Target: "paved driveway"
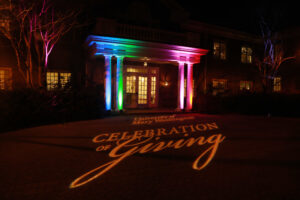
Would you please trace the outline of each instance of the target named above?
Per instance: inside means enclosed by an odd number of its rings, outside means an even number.
[[[175,115],[121,116],[102,119],[38,127],[0,134],[0,199],[69,199],[73,200],[94,199],[108,200],[131,199],[225,199],[231,200],[236,199],[273,199],[300,199],[299,179],[300,175],[300,119],[256,117],[252,116],[227,115],[221,116],[194,114],[179,114]]]

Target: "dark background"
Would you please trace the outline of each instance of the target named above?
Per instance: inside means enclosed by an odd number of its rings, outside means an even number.
[[[131,0],[125,1],[117,0],[113,1],[107,0],[77,0],[75,1],[65,0],[63,4],[60,0],[61,6],[74,7],[74,8],[78,7],[89,15],[95,17],[105,17],[114,18],[120,20],[134,22],[148,26],[156,26],[159,24],[159,28],[174,29],[174,27],[170,26],[170,23],[179,24],[189,19],[195,20],[203,22],[227,27],[256,34],[260,34],[259,22],[262,16],[275,32],[276,31],[300,25],[299,7],[296,1],[284,1],[277,2],[261,1],[257,2],[253,1],[217,1],[183,0]]]

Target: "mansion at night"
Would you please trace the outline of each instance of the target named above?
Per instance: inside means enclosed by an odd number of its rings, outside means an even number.
[[[264,44],[260,36],[254,35],[244,32],[193,20],[186,20],[174,28],[165,28],[148,23],[105,17],[97,17],[91,28],[87,30],[75,29],[62,38],[55,47],[49,58],[49,65],[45,77],[45,89],[50,91],[59,88],[72,87],[76,88],[87,87],[96,87],[103,92],[106,110],[119,110],[147,108],[168,108],[176,110],[191,110],[198,94],[224,95],[233,95],[241,93],[260,93],[263,89],[258,69],[255,63],[255,58],[263,55]],[[299,62],[300,35],[298,30],[294,29],[282,32],[282,37],[285,41],[286,54],[297,58],[283,63],[277,75],[273,77],[272,90],[277,93],[296,94],[300,93]],[[1,37],[0,50],[0,90],[10,90],[22,87],[23,84],[17,69],[13,51],[10,47],[9,42]]]

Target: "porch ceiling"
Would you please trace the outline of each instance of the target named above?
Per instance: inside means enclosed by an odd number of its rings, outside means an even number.
[[[200,57],[208,52],[208,50],[183,46],[165,44],[161,43],[156,43],[137,40],[120,38],[110,37],[105,36],[89,35],[86,41],[89,48],[92,48],[93,56],[102,55],[124,56],[125,57],[139,59],[150,59],[162,61],[171,61],[193,63],[200,63]]]

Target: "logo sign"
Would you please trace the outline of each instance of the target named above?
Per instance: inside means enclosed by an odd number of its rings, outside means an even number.
[[[96,149],[99,152],[108,151],[108,155],[112,160],[97,167],[85,173],[76,179],[70,184],[70,188],[75,188],[86,184],[100,177],[126,159],[126,158],[136,154],[142,154],[159,152],[168,149],[173,149],[175,150],[187,148],[194,146],[199,146],[199,156],[193,161],[192,168],[196,170],[202,170],[211,162],[215,155],[220,144],[224,141],[225,137],[220,133],[218,133],[219,129],[218,125],[214,122],[210,123],[197,123],[181,125],[168,128],[160,128],[140,130],[128,131],[109,133],[103,133],[94,137],[92,141],[98,145]]]
[[[163,116],[159,116],[141,117],[135,117],[132,123],[132,125],[140,125],[144,124],[148,125],[156,123],[169,122],[173,122],[189,120],[193,120],[194,118],[194,116],[182,116],[178,117],[175,115],[161,115]]]

